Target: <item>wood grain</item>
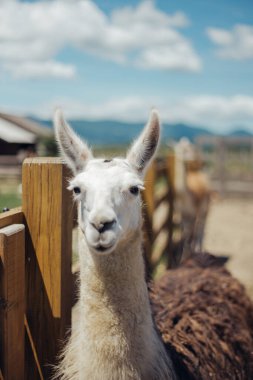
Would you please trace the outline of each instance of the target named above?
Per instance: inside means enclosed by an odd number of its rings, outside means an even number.
[[[9,211],[8,212],[0,213],[0,228],[2,228],[11,224],[19,224],[23,223],[23,214],[22,209],[20,206]]]
[[[149,168],[146,174],[145,179],[145,190],[143,194],[143,196],[148,215],[151,219],[154,212],[155,207],[154,194],[154,188],[156,176],[155,165],[154,161]]]
[[[0,307],[0,322],[1,370],[4,380],[24,380],[24,342],[24,324],[25,302],[25,242],[24,225],[20,224],[15,224],[1,229],[0,230],[0,294],[2,307]]]
[[[166,247],[168,261],[167,262],[167,266],[168,268],[172,268],[176,266],[177,260],[178,259],[174,256],[173,247],[173,234],[174,230],[173,219],[175,208],[175,201],[176,197],[175,190],[175,180],[176,176],[175,165],[176,163],[174,154],[169,154],[167,160],[167,168],[168,190],[168,194],[169,210],[167,222],[168,239],[168,243]]]
[[[71,304],[72,288],[71,265],[72,228],[73,224],[73,209],[71,195],[67,189],[67,180],[70,176],[69,172],[58,158],[33,158],[25,160],[23,167],[23,180],[22,184],[23,192],[23,211],[27,227],[26,250],[26,297],[27,303],[26,310],[27,322],[29,329],[29,341],[34,341],[31,346],[32,356],[27,349],[26,368],[26,379],[40,379],[39,371],[35,358],[39,361],[41,370],[45,379],[49,378],[51,373],[50,365],[55,364],[59,349],[71,322]]]
[[[169,184],[172,188],[172,191],[175,191],[175,175],[176,177],[175,168],[175,155],[173,154],[169,154],[167,158],[167,172],[169,183]]]
[[[152,272],[151,263],[152,248],[153,240],[153,235],[152,220],[155,207],[154,192],[154,187],[156,175],[155,168],[155,163],[152,163],[145,177],[145,189],[142,195],[143,200],[144,204],[142,211],[143,215],[143,230],[144,244],[143,244],[145,263],[146,261],[146,267],[147,279]]]

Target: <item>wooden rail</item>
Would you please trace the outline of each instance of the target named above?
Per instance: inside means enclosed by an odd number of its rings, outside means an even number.
[[[12,224],[18,224],[23,223],[23,215],[22,208],[20,207],[16,208],[15,208],[5,213],[0,214],[0,228],[2,228]]]

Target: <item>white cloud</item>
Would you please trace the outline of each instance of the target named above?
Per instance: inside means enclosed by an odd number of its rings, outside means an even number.
[[[75,76],[75,67],[72,65],[68,65],[58,62],[50,60],[51,61],[35,62],[30,62],[28,61],[24,62],[20,62],[18,65],[10,63],[11,64],[5,64],[3,67],[8,71],[16,78],[31,78],[56,77],[70,79]]]
[[[10,73],[15,73],[14,65],[25,64],[26,62],[33,63],[34,67],[40,63],[41,70],[37,70],[37,75],[46,73],[49,60],[54,62],[58,53],[65,47],[71,46],[102,58],[111,60],[118,63],[123,63],[151,69],[163,69],[168,70],[175,69],[193,71],[198,71],[201,67],[201,62],[190,42],[178,29],[189,26],[189,21],[184,13],[180,12],[168,14],[156,8],[154,0],[145,0],[135,7],[128,6],[115,10],[108,16],[100,10],[92,0],[63,0],[41,1],[33,3],[23,2],[16,0],[0,1],[0,61],[7,69],[11,67]],[[62,70],[63,66],[58,66],[58,70],[53,70],[56,76],[66,77],[66,71]],[[42,70],[42,65],[45,65],[45,70]]]
[[[139,4],[139,6],[135,8],[130,6],[127,6],[122,9],[113,11],[111,17],[114,24],[123,27],[129,27],[129,22],[131,19],[131,25],[134,24],[135,25],[140,23],[145,24],[151,23],[155,27],[165,26],[182,28],[188,26],[190,22],[186,16],[183,12],[177,12],[173,15],[169,15],[155,8],[154,1],[146,0]]]
[[[104,120],[106,119],[128,121],[134,122],[138,121],[142,121],[146,119],[148,112],[154,105],[151,99],[135,96],[127,96],[129,97],[117,98],[112,98],[106,101],[98,103],[84,103],[73,99],[59,98],[39,105],[32,109],[20,109],[16,111],[25,114],[32,114],[44,118],[51,118],[56,107],[61,107],[68,118],[84,118],[92,120]]]
[[[228,131],[234,128],[242,127],[253,131],[253,96],[237,95],[229,97],[201,95],[174,100],[165,100],[160,98],[135,96],[130,96],[123,98],[114,98],[104,102],[98,103],[83,103],[77,100],[62,99],[58,99],[44,105],[40,105],[36,108],[23,110],[24,113],[33,113],[40,117],[51,118],[55,107],[61,106],[68,118],[82,118],[94,120],[101,119],[110,119],[135,122],[139,121],[143,122],[147,119],[149,110],[153,107],[158,108],[163,123],[184,123],[195,126],[207,127],[217,132]]]
[[[250,128],[253,132],[253,97],[244,95],[238,95],[227,97],[202,95],[204,96],[197,96],[191,97],[172,103],[164,113],[165,119],[169,121],[178,121],[200,126],[207,126],[219,132],[221,127],[225,130],[234,127],[243,127]]]
[[[207,28],[207,34],[211,41],[218,46],[217,52],[218,56],[224,59],[244,60],[253,58],[253,26],[249,25],[235,25],[233,29],[229,31],[224,29],[212,28]]]
[[[137,60],[136,64],[141,67],[146,68],[153,68],[166,69],[188,71],[193,71],[197,72],[201,69],[201,64],[199,59],[197,55],[191,50],[188,43],[181,41],[180,45],[177,43],[169,47],[165,46],[160,46],[148,49],[142,52]]]

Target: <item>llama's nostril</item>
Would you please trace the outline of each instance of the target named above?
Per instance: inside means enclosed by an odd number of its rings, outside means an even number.
[[[106,222],[97,224],[93,223],[90,224],[100,233],[102,233],[113,228],[114,224],[116,223],[116,219],[113,219],[113,220]]]
[[[91,222],[90,223],[94,229],[98,230],[98,228],[95,223]]]

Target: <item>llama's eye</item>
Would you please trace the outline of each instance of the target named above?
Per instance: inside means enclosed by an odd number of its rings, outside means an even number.
[[[73,190],[75,194],[80,194],[81,193],[81,189],[78,187],[74,187]]]
[[[130,193],[134,195],[138,195],[139,193],[139,187],[137,186],[132,186],[132,188],[131,186],[129,190],[130,192]]]

